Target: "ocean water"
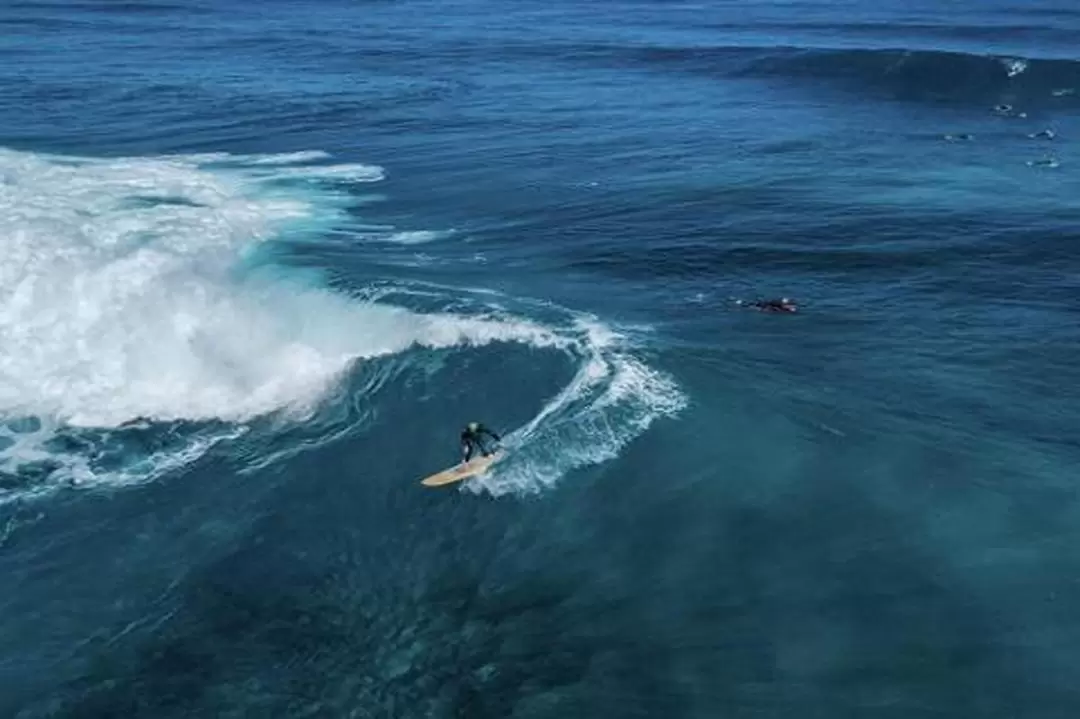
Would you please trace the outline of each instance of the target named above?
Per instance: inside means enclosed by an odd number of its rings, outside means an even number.
[[[1080,368],[1080,9],[1065,0],[947,3],[922,0],[625,1],[341,0],[10,0],[0,5],[0,675],[0,716],[22,719],[169,719],[182,717],[761,718],[1072,718],[1080,712]],[[486,476],[437,491],[417,481],[457,461],[459,427],[476,418],[502,432],[510,454]],[[793,296],[800,312],[767,315],[734,301]]]

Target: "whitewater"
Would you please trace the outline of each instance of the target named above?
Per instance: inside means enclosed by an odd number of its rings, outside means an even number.
[[[0,409],[7,423],[0,430],[0,470],[15,476],[29,464],[51,463],[47,485],[105,485],[142,480],[179,468],[219,441],[237,439],[254,419],[280,414],[292,422],[307,422],[354,363],[387,355],[405,355],[414,347],[448,349],[510,342],[567,353],[581,366],[574,378],[519,434],[510,433],[511,448],[537,437],[547,450],[517,452],[501,484],[474,483],[495,492],[548,486],[572,467],[605,459],[657,417],[676,412],[685,402],[672,382],[635,359],[612,332],[597,322],[564,311],[560,328],[478,304],[472,313],[414,311],[378,300],[373,288],[356,288],[351,296],[326,289],[312,273],[275,263],[274,245],[341,227],[363,187],[384,178],[380,166],[334,163],[322,152],[248,156],[211,155],[101,159],[46,155],[5,150],[0,151],[0,213],[8,259],[0,270],[0,341],[6,350],[1,360]],[[82,452],[54,451],[56,436],[83,429],[99,434],[138,422],[182,422],[203,425],[169,455],[131,459],[116,473],[94,467],[101,439]],[[357,234],[361,242],[414,242],[428,235],[391,229]]]

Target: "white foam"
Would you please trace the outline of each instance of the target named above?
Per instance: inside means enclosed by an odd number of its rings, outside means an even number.
[[[555,346],[562,341],[546,328],[525,322],[423,314],[347,297],[270,276],[236,276],[245,254],[260,243],[296,224],[329,222],[341,204],[340,194],[310,183],[284,189],[265,183],[282,176],[277,166],[316,159],[316,154],[269,157],[202,156],[92,160],[0,150],[0,235],[5,251],[0,281],[0,418],[38,417],[40,431],[11,434],[0,451],[0,471],[15,471],[21,464],[59,456],[43,447],[61,426],[112,427],[133,419],[246,421],[271,412],[309,413],[344,369],[354,360],[403,351],[414,345],[434,347],[513,341]],[[370,181],[382,172],[365,165],[288,167],[296,178]],[[77,460],[60,456],[70,480],[93,481]],[[188,458],[212,445],[213,438],[202,437],[181,454]],[[209,169],[204,165],[226,160],[234,169]],[[274,167],[269,175],[251,165]]]
[[[421,230],[419,231],[408,231],[396,232],[377,238],[383,241],[399,244],[408,245],[423,244],[438,240],[446,236],[447,233],[443,232]]]
[[[384,179],[385,173],[381,167],[361,164],[342,164],[340,165],[314,165],[299,167],[288,167],[277,165],[260,169],[258,174],[263,178],[272,179],[308,179],[335,180],[347,182],[375,182]]]
[[[550,487],[572,470],[613,459],[624,446],[642,433],[658,418],[676,415],[686,407],[688,400],[672,379],[633,356],[627,338],[592,318],[578,318],[578,348],[582,354],[578,370],[570,382],[555,395],[529,423],[507,435],[503,442],[512,453],[488,474],[466,482],[462,489],[496,495],[531,493]]]
[[[1027,70],[1029,66],[1029,62],[1027,60],[1020,58],[1002,58],[1001,61],[1007,72],[1008,77],[1011,78],[1021,74]]]
[[[459,299],[467,297],[504,316],[510,306],[524,309],[526,315],[542,317],[553,334],[545,335],[546,345],[559,348],[575,362],[576,372],[569,382],[547,401],[532,419],[502,437],[511,454],[488,474],[463,483],[463,491],[488,493],[496,496],[534,493],[552,486],[575,469],[613,459],[630,442],[642,434],[658,419],[677,416],[690,402],[671,376],[648,365],[638,356],[641,341],[653,332],[652,326],[629,325],[614,329],[591,315],[575,313],[548,301],[509,297],[491,288],[450,287],[433,284],[385,285],[369,288],[366,297],[392,299],[399,296],[415,296],[422,299],[444,297],[449,293]]]
[[[356,164],[331,165],[323,152],[249,156],[214,154],[163,157],[96,159],[41,155],[0,149],[0,235],[6,254],[0,272],[0,420],[36,419],[0,425],[0,472],[16,473],[25,465],[61,464],[54,481],[90,485],[145,481],[199,458],[218,442],[241,436],[252,419],[272,415],[303,419],[316,409],[351,363],[420,346],[438,348],[516,342],[568,352],[577,364],[576,376],[529,423],[506,437],[516,451],[499,471],[466,487],[495,494],[538,491],[577,467],[609,459],[657,418],[677,413],[687,402],[672,380],[638,360],[626,335],[584,316],[566,325],[567,311],[541,302],[527,313],[550,319],[550,326],[509,315],[494,291],[479,291],[460,313],[422,313],[389,304],[396,296],[414,294],[426,305],[447,295],[439,288],[374,286],[362,297],[348,297],[244,266],[245,257],[262,242],[286,232],[333,228],[356,197],[339,186],[344,182],[371,182],[383,176],[380,168]],[[102,468],[95,456],[122,451],[111,446],[110,430],[138,419],[205,423],[205,428],[186,428],[178,444]],[[103,433],[102,448],[64,448],[72,427]],[[391,241],[408,244],[435,240],[442,234],[379,229]],[[50,490],[38,484],[21,495]]]
[[[252,164],[269,165],[275,165],[301,163],[329,159],[330,155],[323,151],[297,151],[299,152],[252,156],[246,157]]]

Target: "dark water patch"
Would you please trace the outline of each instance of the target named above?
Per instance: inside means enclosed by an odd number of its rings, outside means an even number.
[[[52,82],[40,80],[32,84],[23,82],[13,78],[7,80],[0,78],[0,86],[8,96],[17,101],[50,104],[79,103],[92,102],[102,94],[110,91],[109,85],[105,83],[89,82]]]
[[[1075,20],[1080,21],[1080,10],[1063,6],[1057,7],[1019,6],[1015,8],[1020,14],[1034,17],[1051,18],[1057,20]]]
[[[0,478],[0,499],[10,499],[27,491],[55,488],[61,484],[72,487],[78,486],[86,479],[107,478],[116,473],[122,477],[130,473],[133,477],[148,471],[158,464],[168,465],[168,457],[182,454],[196,442],[230,431],[230,426],[223,422],[153,422],[149,420],[136,420],[118,427],[94,428],[63,426],[50,430],[50,434],[33,444],[34,451],[46,455],[42,459],[20,460],[17,455],[7,459],[9,466]],[[13,437],[0,437],[0,449],[10,449],[20,440],[17,432]],[[37,422],[37,418],[25,418],[26,422]],[[102,490],[108,491],[107,480]]]
[[[37,432],[41,429],[42,425],[40,418],[32,416],[24,416],[22,417],[11,418],[4,421],[4,426],[14,433],[24,434]]]
[[[6,494],[34,488],[50,483],[56,474],[64,470],[64,464],[60,461],[50,458],[21,462],[16,471],[3,472],[0,476],[0,497]]]
[[[36,10],[58,10],[66,12],[81,12],[124,15],[135,14],[149,14],[179,12],[187,14],[210,13],[213,9],[200,0],[194,0],[188,3],[177,3],[164,0],[145,0],[141,2],[133,2],[122,0],[73,0],[69,2],[58,2],[47,0],[33,0],[26,2],[17,0],[7,4],[8,9],[29,11]]]
[[[297,511],[277,512],[263,519],[237,549],[204,569],[191,573],[180,588],[180,607],[151,631],[135,631],[89,655],[79,678],[23,714],[27,717],[110,716],[165,717],[257,711],[268,716],[339,716],[353,710],[372,716],[490,717],[562,715],[597,706],[579,686],[584,676],[602,671],[613,690],[629,688],[633,695],[620,698],[630,716],[681,715],[674,699],[659,692],[653,673],[663,665],[663,649],[626,634],[628,602],[618,596],[593,606],[574,601],[574,585],[582,571],[545,563],[528,572],[513,571],[518,562],[502,543],[509,518],[521,515],[513,506],[478,503],[455,507],[453,493],[419,495],[413,487],[412,511],[423,515],[425,505],[460,527],[430,535],[427,523],[404,522],[398,530],[381,535],[375,527],[387,523],[394,506],[369,489],[365,494],[374,505],[345,506],[313,536],[310,521],[329,509],[319,490],[300,489],[290,494]]]
[[[962,283],[964,273],[977,266],[994,274],[994,267],[1068,267],[1077,259],[1072,249],[1080,239],[1076,233],[1049,226],[1041,231],[1027,229],[1004,231],[983,216],[977,218],[951,214],[939,218],[929,214],[919,217],[837,219],[833,224],[790,227],[779,221],[773,226],[725,227],[722,220],[713,232],[689,227],[685,236],[656,238],[646,246],[623,244],[618,247],[577,245],[570,265],[629,279],[654,277],[693,278],[728,273],[734,268],[757,271],[789,270],[826,273],[868,273],[882,277],[941,271],[952,266]]]
[[[979,488],[942,481],[951,474],[969,475],[970,461],[942,447],[907,452],[899,465],[865,464],[883,445],[790,446],[807,459],[778,481],[763,464],[759,441],[712,444],[721,466],[688,450],[709,422],[692,422],[646,438],[620,465],[579,476],[559,492],[534,502],[491,501],[452,492],[423,493],[396,480],[395,461],[359,446],[294,463],[287,471],[295,480],[229,552],[187,575],[175,589],[176,607],[148,630],[137,629],[84,652],[81,674],[25,708],[21,717],[170,717],[256,713],[265,716],[477,717],[656,716],[675,717],[785,715],[796,708],[805,716],[856,716],[869,710],[895,717],[956,715],[1053,717],[1076,696],[1056,675],[1038,672],[1039,647],[1022,643],[1037,636],[1041,621],[997,610],[1014,599],[1008,591],[973,593],[969,569],[953,567],[907,505],[892,507],[875,495],[882,479],[856,473],[858,466],[889,466],[890,478],[917,499],[957,508],[978,497]],[[1029,565],[1026,578],[1062,587]],[[1038,501],[1024,503],[1024,516],[1040,514]],[[393,435],[389,428],[375,428],[374,443]],[[775,437],[775,423],[756,427]]]
[[[18,31],[48,32],[69,31],[84,31],[93,29],[94,25],[91,21],[76,18],[62,17],[38,16],[40,17],[0,17],[0,27],[4,27]]]
[[[21,491],[33,488],[48,481],[50,477],[63,466],[58,462],[49,460],[41,460],[22,464],[16,472],[0,471],[0,497],[7,493]]]
[[[139,196],[128,199],[127,205],[134,208],[151,208],[164,206],[187,207],[198,208],[207,206],[190,199],[177,196]]]
[[[202,85],[153,82],[141,83],[131,78],[126,78],[124,82],[119,82],[110,88],[110,94],[114,101],[133,106],[159,105],[167,108],[170,103],[186,104],[190,107],[220,103],[228,100],[228,94],[219,88],[213,88]]]

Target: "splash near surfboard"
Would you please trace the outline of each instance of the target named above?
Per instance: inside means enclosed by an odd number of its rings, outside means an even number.
[[[421,480],[421,484],[431,487],[450,484],[482,474],[492,465],[505,456],[505,451],[501,449],[486,457],[477,457],[467,462],[439,472]]]

